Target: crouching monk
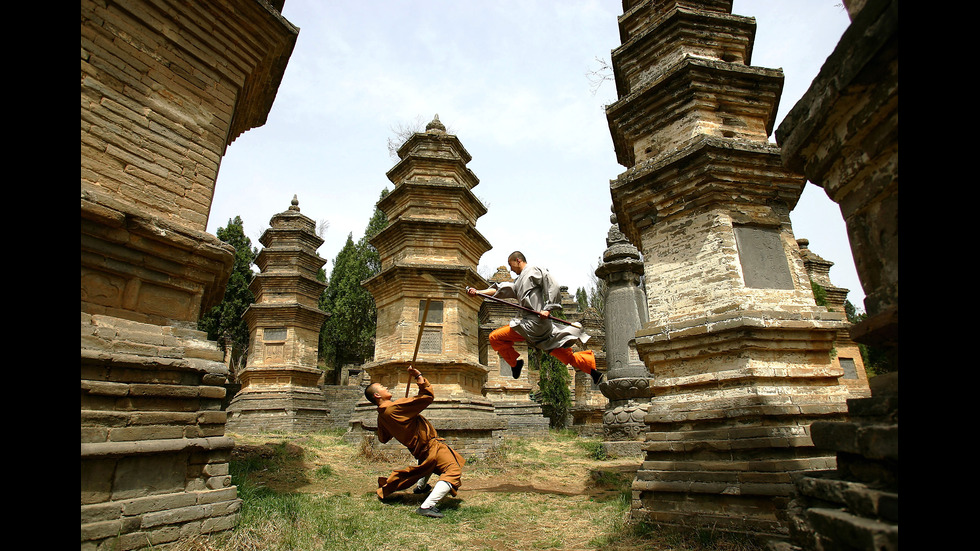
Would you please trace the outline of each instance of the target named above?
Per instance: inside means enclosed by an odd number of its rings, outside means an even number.
[[[377,406],[378,416],[377,436],[380,442],[386,443],[393,437],[406,447],[418,461],[417,465],[394,471],[387,478],[379,477],[378,499],[384,499],[394,492],[407,488],[417,482],[415,493],[425,493],[428,488],[427,479],[434,473],[439,474],[439,480],[416,512],[421,515],[436,518],[444,517],[435,506],[448,492],[455,496],[461,483],[462,466],[466,463],[463,457],[448,446],[421,412],[433,402],[434,396],[431,384],[412,366],[407,370],[419,387],[419,392],[415,397],[393,400],[389,389],[379,383],[373,383],[365,389],[365,397]]]

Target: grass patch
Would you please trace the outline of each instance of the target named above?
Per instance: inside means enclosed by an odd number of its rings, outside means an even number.
[[[229,470],[242,502],[238,526],[228,533],[184,539],[174,548],[178,551],[214,551],[399,550],[440,551],[446,549],[488,551],[582,549],[602,551],[702,550],[753,551],[763,549],[729,536],[708,532],[687,533],[641,524],[629,524],[630,488],[639,459],[596,459],[597,438],[584,438],[570,431],[555,431],[543,438],[506,440],[493,452],[464,466],[463,485],[457,497],[448,496],[439,505],[446,517],[436,520],[413,514],[425,496],[408,491],[396,493],[383,504],[375,498],[376,479],[404,466],[404,457],[392,458],[375,447],[366,448],[344,442],[341,433],[250,436],[238,435]]]

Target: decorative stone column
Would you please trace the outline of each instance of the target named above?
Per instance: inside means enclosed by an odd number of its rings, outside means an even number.
[[[242,133],[265,123],[299,30],[281,16],[282,1],[226,0],[219,2],[81,1],[81,549],[122,549],[164,548],[179,538],[230,530],[236,524],[241,503],[228,471],[234,440],[224,435],[226,415],[221,407],[229,370],[217,345],[196,327],[201,314],[222,300],[234,261],[234,249],[206,232],[218,167],[227,147]]]
[[[750,66],[755,20],[731,14],[731,1],[627,0],[619,22],[623,44],[611,54],[620,99],[606,109],[618,160],[629,169],[611,183],[613,206],[621,230],[642,253],[649,320],[635,335],[636,350],[653,378],[643,463],[633,484],[632,518],[649,522],[782,536],[788,531],[780,521],[792,490],[792,473],[833,467],[835,456],[812,445],[810,424],[823,419],[840,419],[845,411],[845,391],[836,381],[842,371],[831,363],[831,348],[845,316],[816,306],[788,217],[806,183],[801,175],[782,166],[779,148],[768,142],[782,86],[781,71]]]
[[[320,328],[329,315],[318,308],[318,301],[327,285],[316,278],[318,271],[326,262],[315,253],[324,240],[316,234],[314,220],[302,214],[295,195],[288,209],[272,217],[269,227],[258,240],[265,246],[255,259],[260,271],[249,286],[256,300],[245,312],[244,317],[249,328],[250,340],[246,367],[239,374],[241,389],[232,400],[228,408],[229,418],[227,423],[229,430],[243,433],[280,432],[317,432],[329,427],[328,415],[330,410],[319,382],[323,371],[316,366]]]
[[[790,111],[775,133],[788,168],[801,171],[840,205],[865,298],[866,320],[850,328],[852,340],[884,349],[890,354],[895,371],[869,379],[871,397],[849,399],[847,421],[815,423],[812,428],[813,443],[837,456],[836,469],[799,477],[789,515],[793,544],[808,550],[851,549],[898,550],[898,367],[899,363],[898,320],[898,63],[898,0],[891,0],[844,1],[852,21],[806,93]]]
[[[436,398],[424,413],[450,445],[465,454],[479,456],[493,447],[506,425],[495,413],[493,403],[482,393],[489,369],[479,362],[478,317],[482,299],[466,295],[464,287],[484,288],[487,282],[475,272],[479,258],[492,246],[475,228],[476,220],[487,211],[471,190],[480,181],[465,165],[472,159],[456,136],[448,134],[436,115],[423,132],[414,134],[398,150],[400,161],[386,174],[396,187],[377,204],[390,222],[371,242],[381,256],[381,272],[364,283],[375,299],[378,316],[374,361],[365,366],[373,382],[379,382],[389,387],[396,398],[404,396],[408,365],[412,362],[426,298],[431,301],[415,365],[433,385]],[[365,400],[356,407],[351,421],[354,431],[376,431],[377,415],[375,407]]]
[[[605,312],[606,355],[608,368],[605,381],[599,384],[601,391],[610,400],[603,418],[603,444],[608,456],[630,456],[643,454],[641,448],[647,426],[644,420],[649,410],[652,379],[632,344],[635,334],[647,321],[646,299],[641,284],[643,265],[638,251],[621,232],[614,213],[610,218],[612,225],[608,232],[602,264],[596,269],[596,275],[606,283]]]

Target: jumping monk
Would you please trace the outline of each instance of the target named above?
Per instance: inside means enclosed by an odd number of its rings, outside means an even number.
[[[391,476],[378,478],[379,487],[376,492],[379,499],[383,500],[392,493],[407,488],[417,482],[415,493],[425,493],[429,487],[426,483],[432,473],[440,474],[439,480],[416,512],[426,517],[440,518],[444,516],[435,506],[448,492],[455,496],[461,483],[462,466],[466,463],[464,458],[439,438],[434,426],[420,413],[435,400],[431,384],[412,366],[407,368],[409,375],[418,383],[419,391],[415,397],[393,400],[388,388],[378,383],[371,384],[365,390],[365,397],[377,406],[378,416],[377,436],[380,442],[386,443],[393,437],[406,447],[418,461],[416,465],[392,472]]]
[[[551,319],[551,310],[561,308],[560,288],[547,270],[527,264],[525,256],[519,251],[514,251],[507,260],[510,269],[518,275],[514,282],[499,282],[484,290],[466,289],[470,297],[480,294],[500,299],[515,298],[519,300],[520,305],[537,313],[525,313],[521,317],[512,319],[510,323],[492,332],[489,336],[489,345],[510,365],[514,379],[519,378],[524,362],[514,347],[514,343],[524,341],[537,348],[548,352],[560,361],[590,375],[597,385],[603,375],[597,370],[593,351],[573,352],[571,347],[576,341],[584,345],[590,337],[579,327],[555,322]]]

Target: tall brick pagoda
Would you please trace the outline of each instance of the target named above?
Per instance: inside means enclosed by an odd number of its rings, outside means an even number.
[[[234,248],[206,232],[219,166],[228,146],[241,134],[266,122],[299,31],[280,14],[284,1],[224,0],[217,2],[130,1],[112,2],[81,0],[81,40],[81,545],[81,549],[162,549],[179,538],[230,530],[238,520],[241,503],[229,474],[229,460],[235,440],[225,435],[226,414],[221,408],[229,372],[219,347],[196,327],[202,314],[222,300],[234,262]]]
[[[832,467],[835,457],[812,446],[810,424],[821,419],[840,419],[846,408],[840,368],[831,365],[831,346],[845,316],[816,306],[788,216],[806,184],[803,176],[782,166],[779,148],[768,141],[784,80],[781,71],[750,66],[755,19],[731,14],[731,0],[624,0],[619,23],[622,45],[611,53],[619,99],[606,110],[617,158],[628,169],[610,184],[614,213],[624,234],[642,252],[649,319],[635,336],[636,350],[653,378],[643,463],[634,480],[632,514],[635,520],[782,536],[788,531],[780,521],[792,490],[792,473]]]
[[[256,300],[243,314],[251,335],[246,367],[238,374],[242,387],[228,406],[229,419],[227,423],[229,430],[246,433],[279,431],[312,432],[328,428],[326,398],[317,383],[323,372],[316,365],[320,330],[328,314],[318,308],[318,300],[327,285],[315,277],[326,261],[315,253],[324,240],[315,233],[315,221],[302,214],[295,195],[288,209],[272,217],[268,228],[259,239],[264,247],[255,259],[260,271],[249,286]]]
[[[484,288],[488,283],[475,271],[479,259],[492,245],[474,228],[477,220],[487,209],[471,191],[480,181],[466,165],[472,158],[456,136],[448,134],[436,115],[423,132],[415,133],[398,149],[399,162],[386,174],[395,188],[377,204],[388,218],[388,225],[371,240],[381,258],[381,273],[363,283],[375,299],[378,317],[374,361],[365,367],[373,381],[389,386],[396,397],[403,397],[408,379],[405,369],[413,359],[426,299],[431,300],[415,365],[433,385],[437,400],[426,409],[426,416],[455,449],[477,456],[489,449],[506,424],[495,414],[492,402],[483,394],[489,368],[479,362],[479,312],[482,299],[466,295],[464,287]],[[369,430],[376,429],[376,412],[366,401],[356,407],[351,424]]]

